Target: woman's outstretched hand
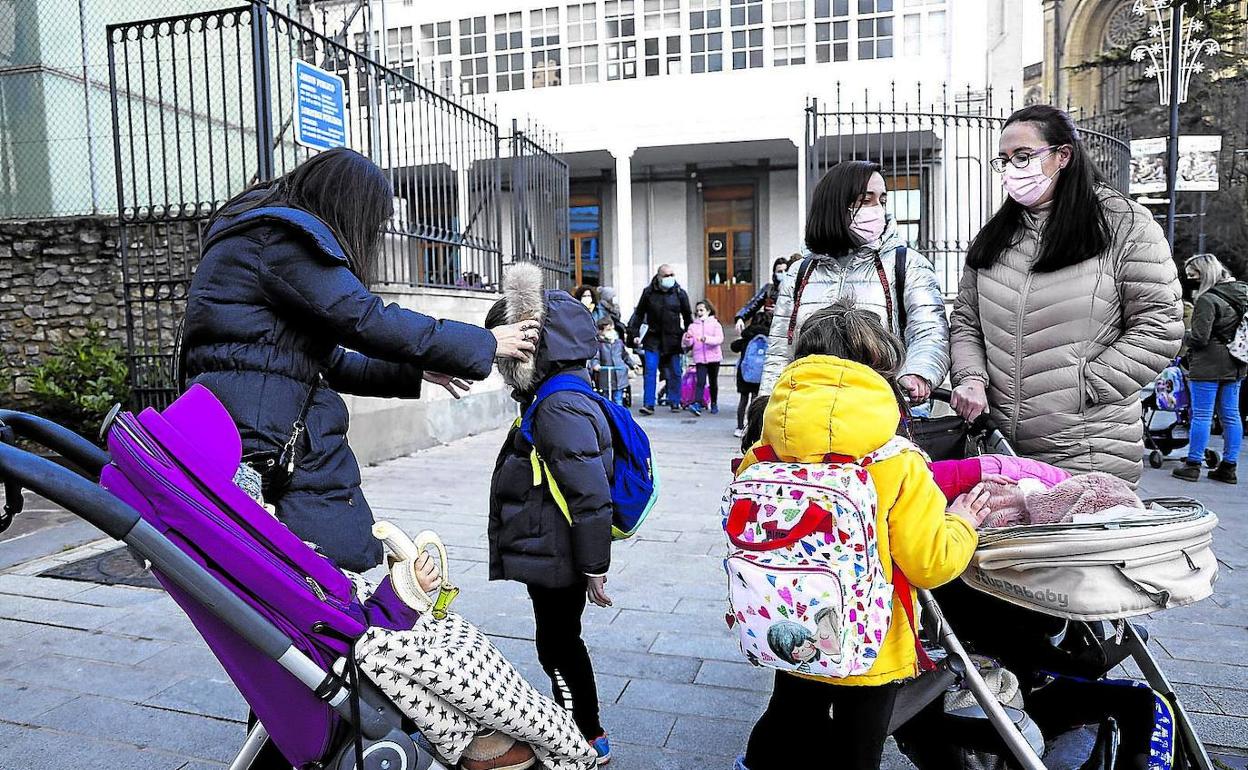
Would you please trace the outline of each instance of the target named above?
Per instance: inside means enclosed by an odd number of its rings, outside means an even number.
[[[968,380],[953,390],[950,402],[953,409],[965,420],[969,422],[973,421],[988,410],[988,402],[984,384],[978,380]]]
[[[528,360],[536,350],[539,333],[539,324],[535,319],[497,327],[491,330],[497,341],[496,357]]]
[[[470,382],[444,374],[433,372],[424,372],[423,376],[423,380],[432,384],[439,385],[448,391],[454,398],[459,399],[463,394],[468,392],[471,386]]]

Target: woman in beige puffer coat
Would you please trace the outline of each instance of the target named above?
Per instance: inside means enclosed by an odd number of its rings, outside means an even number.
[[[994,168],[1003,172],[1009,198],[972,243],[951,320],[953,408],[969,419],[990,408],[1014,448],[1022,454],[1079,473],[1103,471],[1134,483],[1140,479],[1143,449],[1139,390],[1173,360],[1183,335],[1181,296],[1175,265],[1161,230],[1147,210],[1102,184],[1069,116],[1053,107],[1037,106],[1018,111],[1007,122]]]

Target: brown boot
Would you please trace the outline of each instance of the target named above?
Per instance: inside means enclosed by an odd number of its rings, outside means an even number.
[[[527,744],[516,741],[508,736],[497,733],[491,733],[477,737],[465,751],[460,764],[461,770],[527,770],[535,765],[536,759],[533,751]]]
[[[1227,484],[1233,485],[1237,484],[1237,464],[1222,461],[1215,470],[1210,471],[1207,477],[1212,480]]]

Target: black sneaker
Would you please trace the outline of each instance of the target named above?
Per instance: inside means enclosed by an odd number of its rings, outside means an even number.
[[[1200,480],[1201,474],[1201,466],[1198,464],[1193,464],[1184,460],[1184,463],[1172,471],[1172,476],[1178,479],[1190,482],[1196,482]]]
[[[642,416],[650,416],[654,414],[654,407],[644,406],[639,409],[639,414]]]
[[[677,404],[670,404],[670,411],[673,413],[678,413],[683,411],[681,406]]]
[[[1208,479],[1232,485],[1237,485],[1237,468],[1236,464],[1222,461],[1215,470],[1208,472]]]

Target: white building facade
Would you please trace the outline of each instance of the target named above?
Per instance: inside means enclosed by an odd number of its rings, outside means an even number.
[[[357,50],[384,28],[386,44],[372,55],[445,93],[488,100],[503,115],[536,120],[558,135],[571,170],[571,250],[578,283],[616,286],[625,302],[635,298],[660,263],[671,263],[694,298],[710,297],[729,316],[769,274],[771,261],[799,250],[805,217],[809,139],[805,107],[809,98],[857,101],[857,109],[952,88],[975,95],[1020,89],[1025,58],[1021,15],[1012,0],[662,0],[596,0],[564,3],[473,0],[458,3],[376,0],[369,16],[374,33],[355,32]],[[895,205],[917,206],[918,182]]]

